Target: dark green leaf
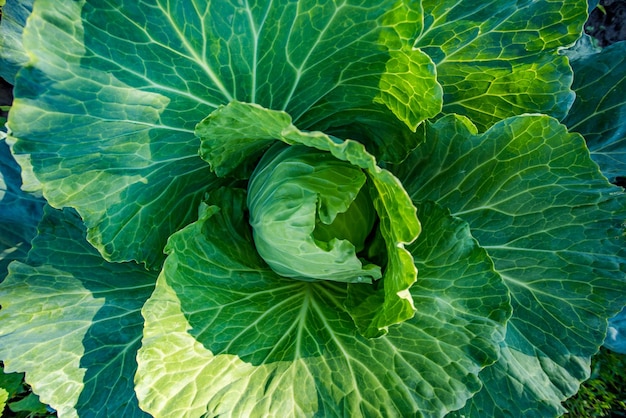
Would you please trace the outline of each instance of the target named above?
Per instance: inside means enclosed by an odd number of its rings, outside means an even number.
[[[0,283],[4,280],[7,273],[7,265],[14,260],[24,260],[30,248],[30,243],[37,232],[36,228],[41,218],[44,201],[40,198],[21,191],[22,181],[20,174],[20,168],[13,158],[5,141],[0,139]]]
[[[287,111],[301,128],[341,129],[364,120],[361,139],[378,152],[398,161],[413,147],[410,133],[420,122],[440,112],[441,93],[430,57],[410,47],[405,29],[421,17],[412,1],[388,0],[364,5],[362,1],[291,2],[260,2],[218,1],[174,2],[164,1],[38,0],[23,37],[24,49],[31,58],[16,80],[14,105],[8,123],[16,142],[15,152],[30,159],[22,167],[31,171],[41,183],[42,192],[53,207],[74,207],[86,221],[89,241],[108,259],[116,261],[136,260],[157,268],[163,260],[162,250],[168,236],[194,219],[194,210],[206,190],[220,184],[197,155],[198,141],[193,135],[194,126],[214,109],[235,99]],[[389,128],[406,141],[388,141]],[[394,89],[399,82],[410,91]]]
[[[34,393],[30,393],[24,398],[18,401],[14,402],[10,402],[8,406],[12,412],[25,412],[31,414],[44,414],[48,412],[46,406],[39,401],[39,397]]]
[[[590,158],[582,137],[570,133],[554,119],[546,116],[529,115],[511,118],[497,124],[481,136],[467,119],[450,116],[427,128],[427,140],[396,172],[415,201],[433,200],[469,223],[473,235],[488,252],[511,292],[513,311],[499,362],[480,373],[485,388],[472,399],[463,413],[470,416],[507,416],[521,413],[538,417],[552,416],[562,412],[560,401],[574,393],[589,373],[589,359],[603,342],[607,326],[606,319],[619,311],[626,301],[626,237],[622,223],[626,216],[626,196],[622,189],[610,185]]]
[[[573,88],[577,94],[576,99],[569,113],[563,121],[571,130],[582,134],[585,138],[593,159],[598,163],[602,171],[611,181],[615,181],[617,177],[626,177],[626,94],[626,40],[612,45],[597,53],[591,54],[572,61],[574,72]]]
[[[25,263],[13,262],[9,267],[9,276],[0,286],[0,358],[4,359],[6,370],[26,372],[26,380],[45,403],[50,404],[62,416],[109,417],[113,416],[134,417],[146,416],[138,407],[132,379],[136,368],[135,354],[139,347],[143,324],[140,310],[153,289],[156,276],[135,263],[110,264],[103,260],[95,249],[84,240],[85,232],[80,219],[69,210],[61,212],[47,207],[39,229],[40,233],[36,239]]]
[[[572,76],[566,57],[557,54],[559,48],[569,46],[579,37],[587,15],[585,2],[556,2],[549,0],[492,0],[477,2],[473,0],[423,0],[424,19],[415,45],[432,58],[437,68],[437,77],[444,90],[444,103],[443,112],[447,114],[456,113],[467,116],[482,130],[507,117],[527,113],[544,113],[559,118],[566,114],[574,99],[574,95],[570,88]]]

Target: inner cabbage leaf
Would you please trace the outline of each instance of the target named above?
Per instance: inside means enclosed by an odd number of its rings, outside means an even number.
[[[281,276],[305,280],[326,280],[371,283],[373,279],[380,279],[382,275],[380,267],[372,264],[364,264],[357,256],[357,247],[363,248],[367,237],[372,230],[376,217],[374,208],[367,192],[366,176],[360,169],[327,153],[299,145],[291,146],[276,145],[264,155],[249,183],[247,204],[250,215],[250,223],[253,229],[256,249],[266,262]],[[334,226],[339,214],[347,215],[350,209],[350,218]],[[358,200],[356,196],[367,196]]]
[[[168,236],[194,219],[194,210],[207,188],[219,186],[206,166],[197,157],[194,124],[221,105],[238,100],[288,112],[300,128],[358,140],[381,160],[400,161],[418,144],[412,132],[423,121],[444,112],[469,115],[479,127],[487,127],[504,117],[527,112],[545,112],[560,118],[572,102],[571,73],[565,57],[557,55],[557,48],[573,42],[583,25],[586,7],[580,1],[571,5],[547,0],[491,3],[388,0],[369,5],[357,0],[316,2],[300,1],[279,2],[199,1],[191,2],[150,1],[40,0],[35,4],[22,40],[24,56],[30,57],[15,80],[15,102],[9,119],[14,151],[24,171],[32,172],[50,205],[76,208],[87,224],[89,239],[108,260],[137,260],[157,268],[163,260],[162,249]]]
[[[475,374],[498,358],[498,343],[504,336],[504,325],[510,313],[509,294],[491,261],[471,236],[467,224],[433,204],[420,207],[420,216],[427,220],[425,231],[411,247],[418,266],[425,271],[410,292],[420,307],[413,318],[389,328],[389,332],[380,338],[368,339],[359,334],[344,306],[348,293],[347,284],[329,281],[308,282],[280,277],[267,266],[255,250],[251,231],[246,218],[245,189],[227,188],[211,193],[198,221],[172,236],[166,249],[169,253],[153,294],[142,310],[146,321],[143,342],[138,354],[137,391],[141,407],[159,417],[231,416],[442,416],[448,411],[460,408],[482,386]]]
[[[369,153],[361,143],[350,139],[342,140],[317,131],[305,132],[294,126],[289,115],[285,112],[266,109],[258,105],[234,101],[219,108],[197,125],[196,132],[201,140],[200,154],[218,171],[229,173],[237,168],[244,157],[238,145],[243,142],[246,150],[262,149],[269,141],[278,140],[290,145],[302,145],[325,152],[338,160],[345,161],[364,171],[371,182],[370,195],[380,221],[380,234],[384,243],[379,251],[386,251],[387,265],[381,282],[376,286],[355,284],[349,287],[350,298],[347,303],[357,326],[362,334],[369,337],[379,336],[387,332],[389,326],[403,321],[413,316],[415,309],[408,289],[415,282],[417,273],[410,253],[406,250],[405,245],[414,241],[421,230],[414,206],[399,180],[387,170],[380,168],[375,157]],[[224,149],[219,158],[220,164],[214,162],[215,149]],[[225,144],[229,144],[230,153],[226,151]]]

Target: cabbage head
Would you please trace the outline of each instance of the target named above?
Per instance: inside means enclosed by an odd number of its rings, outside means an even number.
[[[0,355],[5,372],[21,372],[34,392],[61,417],[181,418],[212,417],[555,417],[565,412],[562,404],[590,375],[590,360],[612,330],[614,347],[620,347],[620,321],[607,322],[626,306],[626,195],[618,180],[626,177],[626,42],[599,50],[563,51],[579,40],[589,11],[586,1],[511,0],[0,0],[0,76],[14,84],[14,99],[0,138]],[[6,392],[0,375],[0,408]]]
[[[326,152],[311,150],[303,145],[289,146],[282,145],[267,152],[252,175],[248,188],[248,206],[257,250],[274,271],[282,276],[305,280],[333,280],[342,282],[369,283],[382,277],[381,267],[360,259],[356,254],[365,248],[366,241],[371,234],[377,216],[368,191],[367,178],[360,168],[338,159]]]

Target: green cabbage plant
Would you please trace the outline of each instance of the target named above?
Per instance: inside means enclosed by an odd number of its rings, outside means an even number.
[[[396,417],[549,417],[566,412],[561,405],[590,374],[590,358],[604,342],[608,321],[626,305],[626,194],[613,183],[625,175],[626,107],[623,43],[601,51],[576,47],[588,12],[585,1],[361,0],[6,0],[0,28],[1,76],[14,85],[14,101],[9,113],[2,162],[1,218],[0,357],[7,372],[25,372],[28,385],[62,417]]]

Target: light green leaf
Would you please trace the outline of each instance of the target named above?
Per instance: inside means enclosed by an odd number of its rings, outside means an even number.
[[[376,221],[376,213],[368,192],[367,178],[360,168],[335,158],[331,154],[300,145],[292,146],[277,143],[262,158],[248,185],[247,206],[256,249],[265,262],[279,275],[300,280],[323,280],[370,283],[382,277],[381,268],[356,256],[362,248]],[[340,236],[332,233],[333,226],[344,215],[349,217],[347,231],[355,230],[354,234]],[[357,205],[366,208],[369,217],[356,216],[359,212],[350,209]],[[324,237],[325,232],[330,232],[329,237]],[[337,232],[342,232],[343,228],[336,228]]]
[[[104,261],[93,247],[85,241],[81,220],[69,210],[62,212],[47,207],[36,239],[25,263],[13,262],[9,267],[9,276],[0,286],[0,358],[4,360],[6,371],[26,372],[26,380],[44,403],[51,405],[63,417],[109,417],[114,416],[141,417],[146,415],[138,408],[132,380],[136,367],[135,353],[139,347],[143,321],[139,311],[154,288],[155,275],[136,264],[110,264]]]
[[[162,249],[169,235],[194,219],[192,211],[208,188],[219,185],[207,166],[197,156],[198,142],[192,128],[215,108],[234,99],[259,103],[269,108],[287,110],[304,130],[316,126],[335,131],[362,121],[359,138],[388,158],[401,159],[415,145],[410,134],[418,123],[440,112],[441,96],[430,57],[408,48],[389,13],[405,14],[402,24],[409,24],[421,16],[412,9],[412,1],[386,0],[365,6],[358,0],[317,2],[258,2],[220,1],[172,2],[163,0],[107,2],[92,0],[39,0],[35,5],[22,39],[29,61],[16,80],[15,99],[9,121],[15,153],[29,158],[19,160],[41,183],[42,192],[53,207],[74,207],[87,223],[89,240],[108,259],[118,261],[136,260],[157,268],[163,260]],[[406,95],[392,88],[392,83],[416,87]],[[406,140],[389,142],[389,131]]]
[[[49,2],[45,0],[36,4],[23,37],[25,49],[34,57],[16,79],[15,98],[8,124],[14,135],[11,139],[16,154],[29,156],[30,167],[21,166],[26,171],[31,170],[41,182],[44,196],[54,207],[75,206],[82,215],[89,230],[88,238],[106,257],[118,260],[138,259],[153,267],[163,260],[162,249],[169,233],[195,217],[189,208],[195,206],[207,186],[215,182],[206,165],[194,155],[198,149],[191,130],[185,133],[186,113],[192,120],[197,103],[190,100],[186,91],[177,96],[164,96],[168,89],[159,85],[158,79],[150,80],[141,77],[134,81],[145,90],[124,83],[110,68],[106,57],[98,54],[97,45],[103,33],[93,26],[84,27],[81,15],[106,16],[106,8],[96,11],[81,2],[59,1]],[[84,39],[91,41],[94,45],[84,45]],[[105,45],[112,47],[122,40]]]
[[[603,342],[608,320],[625,304],[626,242],[622,223],[626,215],[626,197],[622,189],[610,185],[590,158],[582,137],[570,133],[554,119],[546,116],[521,116],[502,121],[480,136],[466,119],[450,116],[427,128],[427,141],[396,172],[415,201],[433,200],[469,223],[473,235],[488,252],[511,292],[513,311],[499,362],[480,373],[485,388],[471,400],[464,412],[468,416],[505,416],[523,414],[538,417],[553,416],[562,412],[560,401],[576,392],[579,384],[589,376],[589,359]]]
[[[435,66],[430,57],[415,49],[411,44],[417,35],[417,29],[423,18],[423,9],[417,2],[409,1],[397,1],[395,8],[386,13],[383,23],[393,30],[383,31],[379,42],[389,50],[389,59],[386,64],[386,71],[382,73],[378,87],[380,91],[375,101],[385,104],[401,120],[414,131],[423,120],[440,113],[443,93],[440,85],[432,80],[436,70]]]
[[[470,236],[466,224],[433,207],[423,209],[433,235],[423,238],[413,247],[426,271],[424,277],[411,290],[421,308],[413,318],[389,329],[389,333],[377,339],[366,339],[359,335],[344,307],[347,291],[345,284],[329,282],[306,282],[281,278],[269,269],[255,251],[245,216],[245,192],[236,188],[213,193],[199,221],[172,236],[168,245],[169,253],[155,291],[142,310],[146,321],[142,348],[138,352],[137,393],[142,407],[152,415],[162,417],[233,416],[349,416],[360,417],[407,416],[440,417],[450,410],[458,409],[481,385],[475,374],[498,357],[498,344],[504,333],[503,324],[510,310],[507,292],[489,259]]]
[[[237,167],[243,156],[238,150],[241,141],[247,149],[266,147],[269,139],[280,140],[291,145],[304,145],[328,152],[340,160],[346,161],[364,170],[373,184],[370,194],[379,218],[381,231],[388,257],[388,265],[381,284],[376,290],[372,286],[364,293],[362,287],[355,287],[350,302],[351,310],[358,327],[365,336],[374,337],[386,332],[388,326],[411,317],[415,310],[407,289],[415,282],[416,272],[409,252],[403,246],[414,241],[421,230],[414,207],[399,181],[388,171],[379,167],[375,158],[367,152],[362,144],[350,139],[343,141],[320,132],[304,132],[292,125],[290,116],[284,112],[265,109],[258,105],[235,102],[219,108],[198,125],[197,130],[202,142],[200,154],[213,164],[214,169],[226,174]],[[220,144],[231,144],[231,152],[221,158],[225,165],[217,166],[213,160],[215,143],[218,149],[226,151]],[[380,308],[372,309],[374,299]]]
[[[574,100],[574,95],[570,88],[572,76],[566,57],[558,55],[558,49],[574,43],[581,33],[587,14],[587,6],[585,1],[556,2],[549,0],[494,0],[478,2],[471,0],[423,0],[422,5],[425,17],[414,45],[432,58],[437,68],[437,77],[444,90],[444,103],[443,112],[447,114],[456,113],[467,116],[482,130],[507,117],[527,113],[544,113],[559,118],[564,116]]]
[[[617,177],[626,177],[626,97],[623,92],[626,88],[626,40],[604,48],[601,52],[587,55],[571,62],[574,73],[573,88],[577,94],[576,99],[569,113],[563,121],[571,131],[580,132],[585,138],[593,159],[597,162],[603,172],[610,180],[615,181]]]
[[[0,411],[3,411],[5,407],[6,403],[6,402],[8,399],[9,394],[8,393],[5,389],[0,387]]]
[[[26,21],[32,10],[34,0],[16,0],[8,2],[8,5],[2,5],[2,17],[0,21],[0,76],[11,84],[15,84],[15,77],[17,72],[28,60],[27,54],[23,47],[22,40],[22,35]]]

